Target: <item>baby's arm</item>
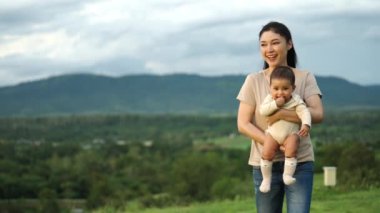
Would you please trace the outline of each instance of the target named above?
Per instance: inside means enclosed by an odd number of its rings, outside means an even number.
[[[269,95],[267,95],[260,107],[259,111],[261,115],[268,116],[272,114],[279,109],[275,100]]]
[[[299,132],[299,135],[302,136],[307,136],[309,133],[311,126],[311,116],[310,112],[307,107],[305,103],[301,100],[300,99],[300,103],[296,106],[296,112],[302,122],[301,128]]]
[[[301,127],[301,128],[298,133],[299,136],[304,137],[308,135],[310,130],[310,126],[306,125],[308,124],[303,124]]]

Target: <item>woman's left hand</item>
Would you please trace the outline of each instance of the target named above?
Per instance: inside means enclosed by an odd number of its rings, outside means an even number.
[[[269,126],[276,122],[280,120],[280,114],[282,110],[283,109],[279,109],[279,110],[272,114],[273,115],[267,116],[267,122]]]

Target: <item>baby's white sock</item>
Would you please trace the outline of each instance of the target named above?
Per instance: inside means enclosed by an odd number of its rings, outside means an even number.
[[[260,191],[264,193],[269,192],[270,190],[271,181],[272,171],[272,166],[273,162],[271,161],[261,159],[260,164],[262,174],[263,178],[263,180],[260,186]]]
[[[283,176],[283,180],[286,185],[290,185],[296,182],[296,180],[293,176],[295,172],[297,163],[297,159],[293,157],[294,158],[285,158],[285,163]]]

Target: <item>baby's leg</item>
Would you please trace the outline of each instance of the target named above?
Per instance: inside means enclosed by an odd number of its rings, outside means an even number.
[[[262,153],[262,159],[270,161],[272,161],[279,147],[279,145],[275,139],[268,133],[267,132],[264,143]]]
[[[272,161],[275,155],[275,153],[279,146],[278,144],[269,133],[268,135],[267,133],[264,143],[262,154],[262,158],[260,164],[263,180],[260,186],[260,191],[264,193],[269,192],[270,190],[272,171],[272,166],[273,162]]]
[[[285,157],[292,158],[296,157],[297,151],[299,144],[300,139],[298,135],[296,134],[290,134],[285,140],[283,144],[284,144],[285,150]]]
[[[297,162],[296,156],[299,143],[299,136],[296,134],[291,134],[286,138],[284,142],[285,152],[285,163],[283,176],[283,180],[286,185],[288,185],[293,184],[296,180],[293,176],[296,168]]]

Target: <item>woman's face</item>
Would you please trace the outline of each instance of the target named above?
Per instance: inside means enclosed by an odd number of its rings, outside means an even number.
[[[291,42],[287,42],[285,38],[279,34],[275,33],[272,31],[265,31],[267,32],[263,32],[260,38],[260,48],[261,54],[263,58],[268,64],[270,68],[273,68],[277,66],[288,66],[287,61],[287,54],[288,50],[292,48],[292,44]]]

